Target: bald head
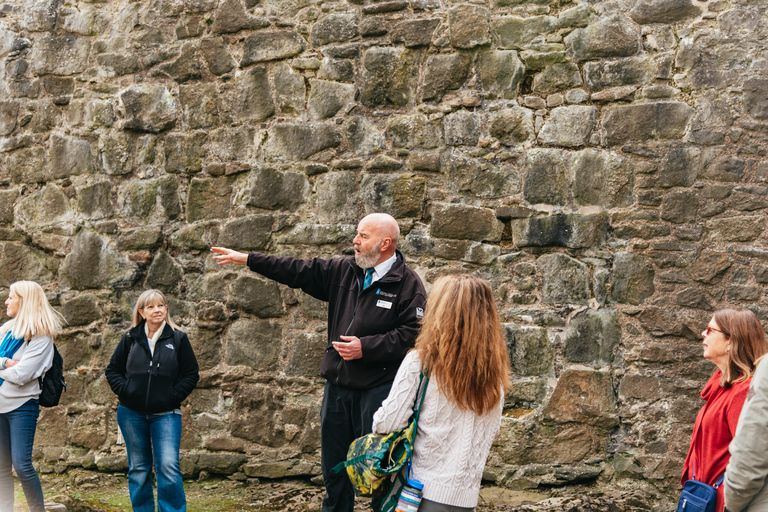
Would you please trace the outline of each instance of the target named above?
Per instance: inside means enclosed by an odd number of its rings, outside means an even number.
[[[376,230],[378,236],[382,238],[386,237],[390,238],[392,244],[393,254],[399,239],[400,230],[396,220],[391,215],[383,213],[374,213],[366,216],[360,221],[359,226],[361,226],[365,223],[370,225],[374,229]]]
[[[374,213],[365,217],[359,222],[356,236],[353,242],[355,250],[355,255],[358,265],[363,268],[370,268],[394,256],[399,238],[399,227],[396,221],[392,216],[382,213]]]

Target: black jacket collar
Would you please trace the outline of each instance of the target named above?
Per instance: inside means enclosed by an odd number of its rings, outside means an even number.
[[[139,324],[134,327],[129,331],[129,335],[133,338],[137,340],[145,340],[147,339],[144,327],[146,321],[142,320]],[[167,338],[173,336],[173,329],[166,323],[162,334],[159,339]]]
[[[378,281],[385,282],[396,282],[402,280],[403,278],[405,267],[405,258],[402,252],[397,248],[395,253],[396,257],[396,260],[389,271]],[[350,259],[350,263],[354,269],[355,275],[359,277],[364,275],[365,271],[357,265],[354,257]]]

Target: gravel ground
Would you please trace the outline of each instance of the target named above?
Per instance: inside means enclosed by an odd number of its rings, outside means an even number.
[[[307,512],[320,510],[323,489],[307,481],[297,480],[261,481],[254,479],[246,481],[213,478],[203,481],[185,482],[189,512],[208,512],[212,511],[229,512]],[[562,490],[555,490],[551,493],[535,491],[516,491],[487,485],[482,490],[477,512],[626,512],[660,510],[658,502],[654,508],[647,504],[651,499],[636,492],[613,496],[601,494],[572,494],[561,496]],[[49,512],[131,512],[130,501],[128,497],[127,478],[123,475],[111,475],[79,470],[71,470],[63,475],[41,475]],[[16,481],[16,505],[13,512],[29,512],[20,486]],[[359,499],[355,508],[356,512],[370,511],[371,507],[366,499]]]

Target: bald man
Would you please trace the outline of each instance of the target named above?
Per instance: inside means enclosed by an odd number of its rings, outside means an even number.
[[[425,289],[418,275],[405,264],[404,256],[397,248],[399,228],[394,218],[386,214],[376,213],[367,216],[360,221],[354,241],[355,257],[305,260],[288,257],[269,256],[256,252],[247,254],[220,247],[212,247],[219,264],[247,264],[250,269],[287,286],[297,288],[318,299],[328,302],[328,345],[321,361],[321,375],[327,380],[321,410],[321,464],[326,491],[322,507],[322,512],[352,512],[354,505],[354,489],[345,472],[332,473],[330,469],[345,460],[350,443],[356,438],[371,432],[373,415],[387,396],[399,366],[407,351],[414,345],[426,301]]]

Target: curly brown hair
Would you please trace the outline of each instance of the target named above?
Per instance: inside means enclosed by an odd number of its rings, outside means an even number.
[[[442,393],[461,408],[482,415],[496,408],[509,386],[510,362],[503,331],[495,306],[491,289],[486,281],[468,274],[454,274],[440,277],[433,286],[428,299],[425,316],[415,347],[419,354],[425,373],[438,382]]]

